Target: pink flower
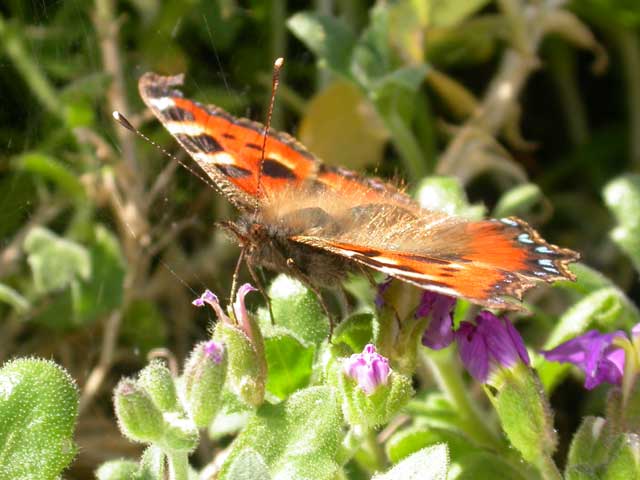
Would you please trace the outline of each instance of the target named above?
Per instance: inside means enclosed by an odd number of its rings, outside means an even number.
[[[222,361],[224,350],[224,346],[222,343],[210,340],[205,343],[204,348],[204,352],[207,357],[214,361],[214,363],[218,364]]]
[[[345,374],[355,380],[360,388],[368,395],[370,395],[375,392],[379,385],[386,385],[390,373],[390,369],[388,359],[377,353],[374,345],[369,344],[364,347],[363,353],[358,354],[354,354],[344,362],[344,370]]]

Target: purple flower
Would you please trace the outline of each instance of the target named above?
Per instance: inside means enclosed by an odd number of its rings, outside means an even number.
[[[253,334],[251,324],[248,317],[248,313],[245,304],[245,298],[247,294],[253,291],[257,291],[258,290],[248,283],[245,283],[239,288],[233,305],[233,309],[237,323],[238,323],[248,337],[248,338],[253,339]]]
[[[386,385],[390,373],[390,369],[388,359],[377,353],[375,346],[371,344],[367,344],[364,348],[363,352],[359,354],[353,354],[349,359],[345,360],[344,367],[345,374],[355,380],[360,388],[368,395],[370,395],[375,392],[379,385]]]
[[[462,322],[459,329],[455,333],[455,337],[458,344],[461,360],[471,375],[480,382],[485,383],[493,369],[500,367],[510,367],[520,361],[529,366],[530,360],[522,339],[520,335],[507,318],[499,318],[487,311],[482,311],[475,319],[475,324],[468,322]]]
[[[224,349],[224,345],[222,343],[214,341],[215,340],[210,340],[205,343],[204,348],[204,352],[207,357],[214,361],[214,363],[218,364],[222,361]]]
[[[192,304],[197,307],[202,307],[207,304],[213,308],[219,321],[221,321],[229,323],[231,321],[222,308],[216,295],[207,289],[200,297],[192,301]]]
[[[422,344],[432,349],[439,350],[445,348],[452,342],[454,337],[452,313],[456,303],[456,299],[452,297],[429,291],[424,291],[419,305],[415,313],[415,318],[422,318],[430,316],[429,324],[422,337]]]
[[[393,279],[392,277],[388,277],[379,284],[378,283],[376,296],[374,302],[377,308],[380,309],[384,306],[385,302],[384,295],[390,286]]]
[[[573,364],[585,372],[585,380],[584,387],[590,390],[604,382],[614,385],[620,385],[624,371],[625,355],[624,349],[612,343],[615,338],[625,338],[625,334],[621,331],[603,334],[594,329],[559,345],[551,350],[541,352],[547,360]],[[632,331],[632,335],[636,330],[637,326]]]

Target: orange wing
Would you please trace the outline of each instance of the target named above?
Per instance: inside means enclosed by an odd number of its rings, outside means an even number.
[[[264,161],[261,165],[265,128],[262,124],[233,116],[216,106],[201,104],[183,97],[182,92],[174,88],[183,84],[183,75],[165,77],[152,73],[147,73],[139,79],[139,91],[144,102],[224,194],[240,209],[251,209],[255,207],[257,197],[287,188],[311,184],[319,190],[337,190],[346,189],[360,191],[364,198],[374,201],[382,195],[390,195],[403,202],[412,202],[409,198],[390,184],[375,178],[363,177],[350,170],[326,166],[290,135],[272,130],[268,132],[264,155]],[[260,189],[257,185],[260,177]]]
[[[297,236],[291,240],[332,252],[421,288],[452,296],[461,297],[491,308],[518,309],[522,307],[503,297],[514,297],[521,301],[523,293],[538,281],[574,280],[575,276],[568,270],[568,264],[579,259],[578,253],[548,243],[524,221],[512,217],[499,220],[460,223],[450,226],[455,230],[448,233],[457,239],[448,246],[444,244],[430,252],[412,252],[374,248],[311,236]]]

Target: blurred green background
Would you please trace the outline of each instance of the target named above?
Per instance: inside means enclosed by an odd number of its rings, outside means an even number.
[[[632,298],[639,298],[640,286],[633,262],[640,266],[638,207],[640,202],[640,101],[640,8],[636,0],[529,1],[447,0],[398,1],[320,0],[309,2],[209,0],[51,1],[3,0],[0,11],[0,360],[31,355],[54,359],[68,369],[81,388],[81,411],[77,434],[80,454],[68,476],[81,479],[105,460],[138,452],[118,433],[111,410],[111,390],[119,377],[141,368],[149,351],[165,347],[181,360],[195,340],[207,336],[207,319],[189,304],[205,287],[226,296],[239,250],[211,225],[234,214],[228,202],[177,163],[112,120],[111,111],[122,111],[132,123],[182,161],[188,158],[144,107],[137,93],[137,80],[146,70],[167,74],[186,73],[186,94],[203,102],[216,104],[236,115],[263,121],[270,96],[272,63],[277,56],[286,57],[272,125],[293,134],[327,162],[402,181],[412,193],[432,175],[455,177],[472,202],[490,215],[517,214],[533,224],[550,241],[582,252],[584,262],[608,276]],[[560,431],[572,430],[590,405],[574,408],[582,393],[570,382],[553,395]],[[556,312],[551,300],[536,327],[553,324]],[[544,339],[544,331],[533,332],[532,337]]]

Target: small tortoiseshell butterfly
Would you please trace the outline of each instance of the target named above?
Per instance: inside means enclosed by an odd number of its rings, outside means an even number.
[[[225,196],[240,210],[239,220],[222,224],[237,237],[249,266],[261,266],[293,275],[312,287],[339,285],[347,272],[368,267],[426,290],[463,298],[487,307],[517,309],[512,297],[522,300],[522,293],[538,281],[575,280],[567,265],[578,260],[578,253],[548,243],[524,221],[514,217],[481,221],[471,221],[423,208],[396,187],[379,179],[364,177],[346,169],[327,166],[288,134],[270,130],[267,134],[262,124],[234,117],[216,106],[204,105],[185,98],[176,88],[183,83],[183,75],[165,77],[149,72],[139,80],[139,91],[145,103]]]

